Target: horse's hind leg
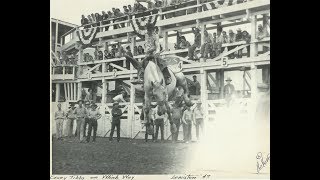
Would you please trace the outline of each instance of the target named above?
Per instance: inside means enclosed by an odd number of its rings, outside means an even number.
[[[177,80],[177,86],[181,86],[182,87],[184,91],[184,96],[183,94],[184,100],[186,103],[187,104],[191,104],[191,101],[189,97],[188,98],[189,93],[188,84],[187,86],[187,81],[183,73],[182,72],[176,73],[175,76]]]
[[[151,106],[151,102],[149,97],[146,92],[144,97],[145,99],[145,104],[144,102],[145,108],[145,120],[148,124],[149,122],[149,113]]]

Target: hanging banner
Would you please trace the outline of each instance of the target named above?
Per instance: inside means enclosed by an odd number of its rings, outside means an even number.
[[[157,21],[158,15],[152,16],[154,15],[146,17],[145,17],[137,19],[133,19],[131,22],[134,32],[143,36],[147,33],[147,29],[146,26],[147,24],[151,24],[155,26],[155,25]]]
[[[81,30],[79,30],[76,32],[78,37],[80,41],[83,45],[89,45],[96,36],[98,28],[99,27],[93,27],[93,28]]]

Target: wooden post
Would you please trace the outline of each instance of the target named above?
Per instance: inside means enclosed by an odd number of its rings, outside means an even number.
[[[74,83],[69,83],[70,85],[70,89],[71,93],[70,91],[71,97],[70,95],[70,100],[74,100]]]
[[[67,89],[66,84],[68,83],[63,83],[64,87],[64,93],[66,102],[68,100]]]
[[[74,100],[77,100],[77,83],[73,83],[74,85]]]
[[[55,53],[57,53],[57,49],[58,39],[58,24],[59,24],[57,20],[56,21],[56,25],[55,38]]]
[[[81,94],[82,96],[81,92],[82,94],[82,82],[78,82],[78,95],[77,100],[80,100],[81,98]]]
[[[130,111],[128,112],[129,126],[130,138],[133,138],[134,137],[134,133],[135,117],[134,105],[135,103],[135,87],[131,82],[130,85]],[[134,80],[133,79],[133,73],[130,73],[130,81]],[[134,68],[132,64],[130,64],[130,70],[134,70]]]
[[[204,33],[206,29],[206,25],[204,23],[201,28],[201,46],[200,47],[204,44],[205,38]],[[200,62],[204,62],[204,58],[200,58]]]
[[[219,73],[219,78],[220,92],[220,99],[224,98],[224,93],[223,95],[224,87],[224,71],[225,70],[221,69],[217,72]]]
[[[55,102],[58,102],[59,101],[60,93],[60,83],[56,83],[56,91]]]
[[[243,74],[243,88],[242,95],[245,95],[246,85],[245,79],[246,77],[246,72],[244,69]]]
[[[256,31],[257,19],[256,15],[253,15],[251,18],[251,42],[252,40],[253,42],[250,46],[250,57],[253,57],[257,56],[257,43],[255,42],[254,41],[256,41]]]
[[[207,102],[208,98],[207,89],[207,71],[206,71],[202,69],[200,71],[200,75],[201,81],[200,79],[200,84],[201,90],[200,88],[201,93],[200,96],[201,94],[201,99],[202,107],[204,111],[203,114],[204,112],[204,121],[206,121],[209,119],[207,118],[208,112],[208,106]]]
[[[106,99],[107,85],[107,80],[103,79],[102,80],[102,98],[101,103],[104,104],[106,103]]]
[[[254,102],[255,102],[255,101],[257,98],[258,92],[258,88],[257,83],[258,85],[257,78],[257,67],[253,62],[251,65],[251,97]]]
[[[164,50],[166,51],[170,50],[168,48],[168,31],[165,31],[164,36]]]
[[[262,69],[262,79],[263,83],[268,84],[269,84],[270,71],[270,67],[268,64],[267,66],[263,66]]]
[[[72,96],[71,83],[67,83],[68,96],[68,100],[72,100]]]

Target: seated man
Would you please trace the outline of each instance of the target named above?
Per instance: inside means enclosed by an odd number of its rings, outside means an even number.
[[[142,77],[143,79],[143,72],[147,65],[150,60],[157,60],[158,64],[158,65],[162,66],[162,70],[166,83],[166,84],[170,84],[171,80],[169,72],[166,66],[165,61],[159,57],[160,53],[160,46],[159,41],[158,28],[156,27],[152,24],[148,24],[146,25],[147,29],[147,33],[143,36],[141,34],[137,33],[137,34],[140,38],[145,40],[146,52],[146,56],[142,61],[142,63],[125,54],[126,59],[132,63],[134,67],[138,70],[138,79],[132,83],[136,83],[142,84],[143,82]]]
[[[192,30],[194,34],[194,43],[193,45],[189,47],[188,51],[188,55],[190,60],[194,60],[194,52],[196,49],[196,48],[201,46],[201,37],[200,30],[198,28],[194,28],[193,26]]]
[[[212,35],[205,30],[204,33],[205,38],[204,39],[204,43],[205,44],[201,45],[200,54],[201,52],[201,58],[208,58],[208,53],[210,53],[211,55],[213,40],[214,42]]]

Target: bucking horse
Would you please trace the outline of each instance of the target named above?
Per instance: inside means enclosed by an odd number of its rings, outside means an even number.
[[[144,70],[144,80],[143,84],[144,96],[144,113],[148,114],[151,107],[151,103],[154,99],[159,107],[159,114],[167,113],[170,123],[172,125],[171,110],[170,106],[168,102],[174,98],[178,88],[183,89],[183,93],[181,98],[185,103],[187,105],[191,107],[192,103],[188,96],[189,92],[186,79],[182,71],[182,62],[181,57],[172,55],[160,58],[154,58],[148,62]],[[167,86],[163,73],[163,68],[167,68],[170,75],[171,81]],[[125,56],[131,63],[133,58],[128,56]],[[145,118],[146,122],[149,122],[149,116],[145,115],[146,119]],[[136,63],[133,63],[133,66],[136,66]]]

